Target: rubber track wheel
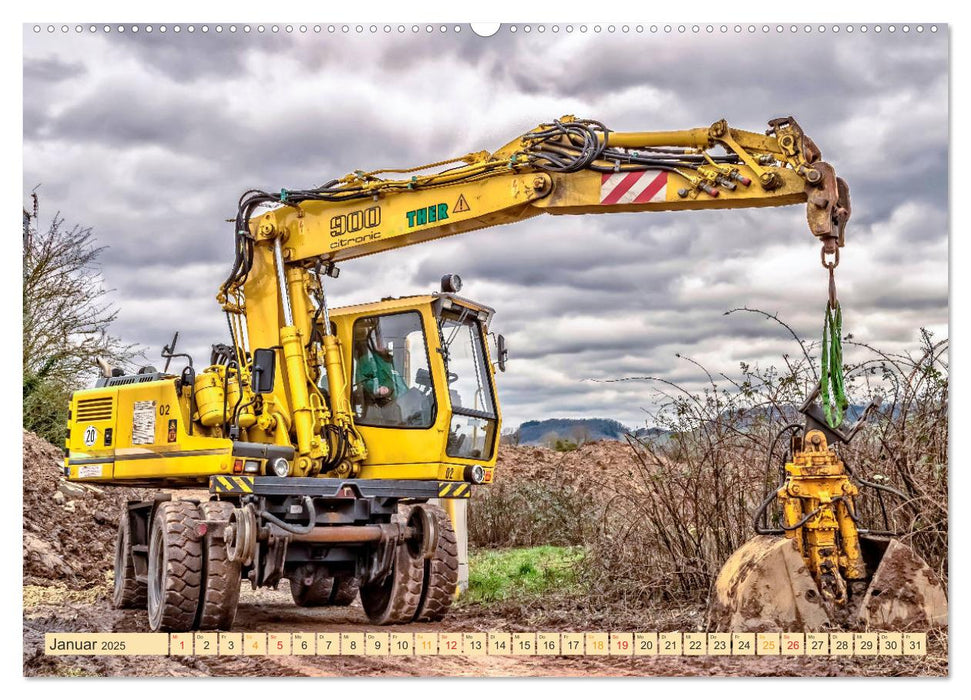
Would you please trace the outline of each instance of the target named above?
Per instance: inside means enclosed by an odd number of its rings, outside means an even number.
[[[362,586],[360,590],[362,605],[370,621],[378,625],[404,624],[412,621],[418,608],[421,597],[422,583],[424,570],[422,558],[413,556],[409,551],[407,545],[403,543],[397,546],[392,570],[382,583]]]
[[[152,526],[149,551],[148,596],[147,607],[151,631],[190,631],[196,620],[199,604],[203,566],[202,539],[195,529],[201,514],[197,504],[186,501],[167,501],[158,506]]]
[[[338,574],[335,578],[334,588],[331,598],[330,605],[344,607],[351,605],[358,596],[360,585],[359,579],[351,574]]]
[[[310,585],[305,584],[301,577],[289,578],[290,591],[295,604],[301,607],[317,607],[324,606],[329,604],[334,586],[334,578],[330,576],[322,576],[317,573]]]
[[[453,602],[459,575],[458,548],[456,536],[450,518],[444,509],[436,505],[427,504],[420,506],[431,512],[438,521],[440,534],[434,555],[424,562],[424,575],[421,600],[414,619],[420,622],[433,622],[441,620],[445,615]]]
[[[129,512],[127,507],[123,507],[123,511],[120,518],[116,540],[114,571],[114,584],[112,600],[112,607],[116,609],[145,609],[147,604],[147,585],[137,581],[132,552]]]
[[[228,559],[225,543],[221,537],[216,537],[208,530],[204,540],[204,572],[202,578],[200,600],[196,628],[204,630],[230,630],[235,619],[240,595],[241,581],[241,564]],[[210,501],[200,505],[201,515],[208,520],[228,521],[234,507],[232,503],[221,501]]]

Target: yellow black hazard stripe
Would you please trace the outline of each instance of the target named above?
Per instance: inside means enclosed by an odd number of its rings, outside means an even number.
[[[463,482],[439,482],[439,489],[438,496],[441,498],[469,498],[472,490],[470,484]]]
[[[212,476],[210,484],[210,491],[217,493],[223,493],[246,494],[253,492],[254,477],[240,476]]]

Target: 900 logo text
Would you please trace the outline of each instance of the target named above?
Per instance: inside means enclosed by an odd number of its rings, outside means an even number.
[[[381,222],[381,209],[378,205],[346,214],[337,215],[332,217],[330,222],[331,226],[330,235],[335,238],[348,234],[354,233],[366,228],[373,228],[379,226]]]

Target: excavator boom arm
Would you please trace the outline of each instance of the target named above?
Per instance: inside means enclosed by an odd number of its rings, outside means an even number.
[[[568,117],[540,126],[492,153],[472,153],[459,159],[408,170],[359,171],[314,190],[257,193],[243,202],[237,223],[242,235],[257,241],[283,237],[290,262],[317,260],[338,262],[492,226],[508,224],[542,214],[589,214],[781,206],[806,202],[809,228],[831,254],[843,243],[843,229],[850,213],[848,189],[791,117],[771,121],[767,135],[732,129],[722,120],[707,128],[659,132],[612,132],[597,122]],[[457,162],[461,165],[429,174],[414,174],[433,167]],[[258,204],[276,207],[251,219],[251,214]],[[378,177],[389,173],[407,176],[396,180]]]

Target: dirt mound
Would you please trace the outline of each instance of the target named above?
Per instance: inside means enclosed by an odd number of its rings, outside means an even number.
[[[63,476],[63,451],[30,432],[23,431],[23,561],[25,585],[51,585],[59,583],[73,589],[80,589],[105,582],[107,574],[112,568],[116,527],[125,499],[140,497],[140,493],[130,489],[102,488],[91,485],[67,482]]]
[[[592,479],[600,482],[605,478],[623,480],[633,478],[635,464],[632,449],[627,442],[611,441],[604,440],[582,444],[575,450],[560,452],[546,447],[502,445],[499,451],[494,480],[498,484],[523,480],[538,481],[552,481],[573,485]]]
[[[477,490],[469,505],[469,544],[482,548],[586,545],[592,541],[600,527],[603,514],[611,500],[630,491],[637,463],[629,444],[612,441],[589,442],[574,450],[563,452],[541,447],[503,445],[500,449],[493,484]]]

